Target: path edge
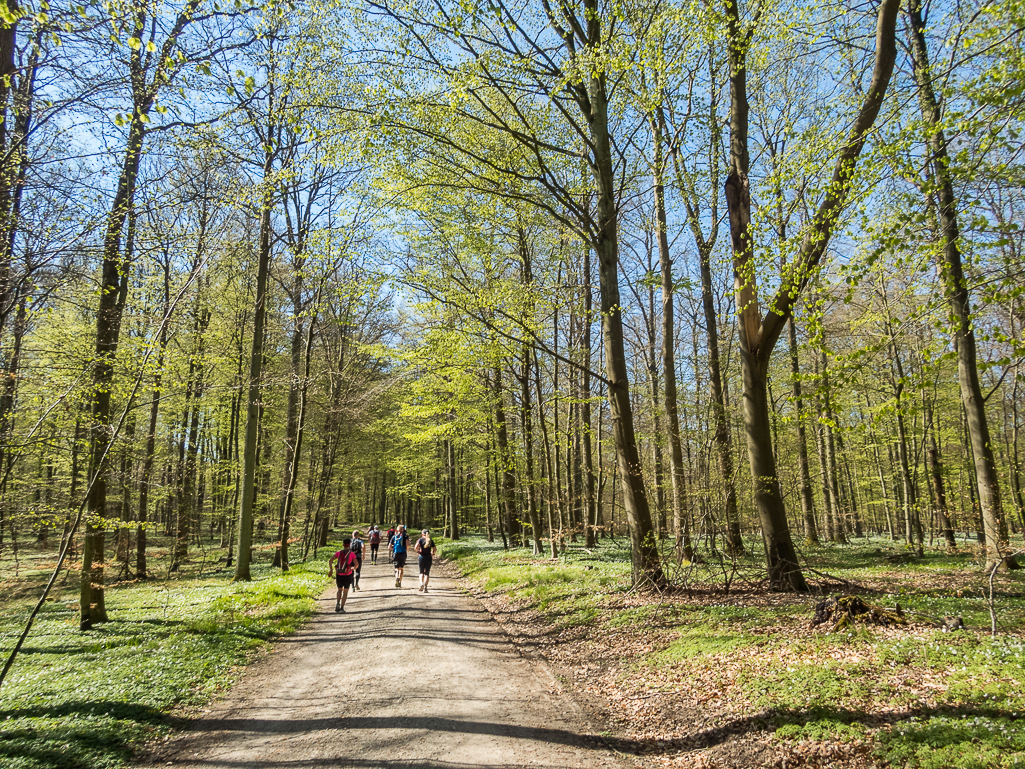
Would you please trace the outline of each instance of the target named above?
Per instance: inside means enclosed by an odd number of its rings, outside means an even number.
[[[643,757],[635,754],[625,753],[614,746],[605,735],[614,733],[610,724],[596,724],[580,702],[578,693],[563,683],[553,670],[550,662],[537,648],[536,644],[524,636],[514,633],[482,597],[493,595],[486,590],[473,586],[467,576],[460,570],[456,561],[447,559],[439,559],[441,565],[452,572],[451,577],[465,595],[473,599],[495,622],[518,655],[541,671],[560,694],[564,695],[580,720],[620,763],[620,769],[643,769]]]

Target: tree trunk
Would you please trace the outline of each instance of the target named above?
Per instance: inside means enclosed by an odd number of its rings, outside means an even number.
[[[833,523],[830,534],[833,541],[840,543],[847,543],[845,521],[839,483],[835,439],[833,431],[834,421],[831,405],[831,396],[828,372],[827,354],[824,349],[818,352],[821,365],[819,372],[823,417],[822,427],[824,432],[825,464],[824,471],[832,503],[833,515]]]
[[[793,393],[795,409],[795,420],[797,428],[801,501],[806,543],[816,544],[820,541],[815,517],[814,500],[808,455],[806,430],[804,420],[804,409],[802,389],[800,378],[799,351],[795,325],[792,317],[788,319],[788,330]]]
[[[825,533],[828,541],[836,541],[836,525],[837,515],[835,509],[835,502],[829,481],[827,453],[826,448],[826,437],[825,417],[820,393],[815,393],[815,400],[817,415],[816,441],[820,472],[820,480],[825,516]],[[817,376],[819,372],[818,356],[815,356],[815,372]]]
[[[92,376],[93,392],[91,408],[90,451],[90,471],[91,487],[87,499],[86,525],[83,543],[80,589],[80,630],[89,630],[94,623],[107,621],[104,592],[104,577],[105,521],[107,514],[107,471],[108,451],[111,441],[111,395],[122,316],[127,295],[129,270],[128,249],[122,252],[122,235],[133,204],[145,130],[143,120],[149,105],[136,107],[131,120],[127,147],[111,211],[108,216],[104,244],[99,303],[96,320],[95,353]]]
[[[274,204],[274,191],[271,185],[275,152],[268,143],[263,168],[263,182],[265,186],[261,200],[261,209],[256,289],[254,309],[254,327],[249,369],[246,420],[241,472],[236,559],[234,581],[252,581],[250,570],[254,505],[256,487],[257,441],[260,418],[265,333],[268,291],[268,281],[272,252],[272,230],[271,215]],[[268,126],[268,133],[273,133],[273,126]]]
[[[664,190],[664,170],[662,116],[661,112],[651,120],[654,150],[654,193],[661,286],[662,347],[661,354],[665,383],[663,405],[669,442],[670,487],[676,557],[678,562],[691,560],[693,556],[687,506],[686,485],[679,417],[675,354],[675,326],[674,315],[675,289],[672,272],[673,264],[668,241],[668,230]]]
[[[498,455],[496,468],[501,467],[500,501],[506,529],[511,540],[515,540],[518,529],[515,513],[515,479],[512,456],[509,449],[508,432],[503,401],[504,397],[502,381],[503,377],[502,365],[500,363],[494,367],[494,387],[496,438]]]
[[[1018,406],[1020,395],[1020,385],[1021,379],[1020,364],[1016,364],[1014,381],[1011,398],[1012,436],[1011,446],[1012,462],[1011,475],[1013,491],[1021,525],[1025,528],[1025,490],[1022,478],[1022,467],[1019,450],[1019,440],[1020,430],[1018,414]]]
[[[559,494],[550,446],[551,442],[549,438],[543,407],[543,393],[541,383],[539,362],[535,352],[534,359],[534,381],[538,405],[539,424],[542,434],[542,443],[544,448],[545,464],[547,472],[549,493],[548,498],[548,524],[550,557],[554,559],[558,556],[555,532],[553,521],[552,507],[556,504],[557,496]],[[558,408],[557,401],[554,408]]]
[[[1017,567],[1013,557],[1008,556],[1008,533],[1002,510],[1000,485],[977,367],[977,349],[967,280],[964,274],[961,254],[957,203],[950,171],[947,144],[942,125],[942,109],[934,88],[920,0],[909,0],[908,15],[910,21],[915,78],[918,84],[921,107],[928,132],[927,142],[931,153],[930,160],[938,204],[940,230],[942,235],[943,259],[940,270],[954,325],[953,336],[958,365],[958,381],[974,458],[974,471],[985,538],[986,568],[990,569],[1006,559],[1008,566]]]
[[[450,538],[454,540],[460,539],[460,535],[458,523],[458,511],[459,507],[457,496],[458,492],[456,478],[456,461],[453,443],[450,439],[445,441],[448,489],[448,526]]]
[[[880,492],[887,524],[888,535],[891,541],[897,540],[893,516],[889,502],[890,498],[890,492],[888,488],[879,450],[880,439],[872,425],[872,417],[869,413],[867,420],[869,438],[872,444],[875,464],[880,485]],[[864,393],[866,408],[870,411],[872,407],[868,393]]]
[[[934,500],[943,530],[943,534],[948,550],[953,551],[957,549],[956,541],[947,506],[946,496],[939,450],[935,435],[934,416],[931,403],[928,403],[925,416],[925,420],[929,443],[927,451],[927,457],[933,489]]]
[[[585,547],[590,548],[596,547],[595,528],[597,522],[596,501],[596,483],[592,445],[591,378],[590,370],[591,362],[591,332],[592,310],[591,269],[591,250],[589,245],[585,245],[583,259],[581,284],[583,292],[583,315],[581,319],[581,346],[582,368],[578,382],[580,389],[578,394],[582,432],[582,455],[584,479],[584,527]]]
[[[663,589],[667,584],[660,563],[635,435],[624,336],[618,272],[619,265],[618,220],[619,214],[608,115],[606,82],[604,73],[593,72],[586,82],[587,109],[585,114],[593,148],[593,172],[597,191],[595,251],[597,255],[609,403],[625,511],[630,528],[633,582]],[[588,0],[585,4],[596,20],[599,14],[596,0]]]
[[[201,307],[200,293],[197,288],[195,331],[197,339],[195,351],[190,359],[185,396],[185,405],[182,421],[182,443],[179,461],[180,474],[177,492],[177,521],[175,542],[170,571],[178,571],[187,558],[192,519],[194,512],[193,506],[197,472],[197,462],[199,433],[200,403],[203,387],[204,365],[204,335],[211,318],[210,311]]]
[[[534,466],[533,449],[532,408],[530,390],[530,372],[531,358],[529,345],[523,347],[521,374],[517,376],[520,384],[520,414],[524,445],[525,471],[524,485],[527,496],[527,504],[528,518],[531,528],[530,534],[533,545],[533,554],[538,555],[542,552],[541,529],[537,506],[537,493]]]
[[[902,365],[897,354],[891,331],[891,346],[894,350],[894,356],[897,376],[892,379],[897,396],[895,414],[898,431],[898,452],[903,488],[904,516],[905,534],[908,545],[914,547],[920,557],[923,553],[922,533],[917,514],[918,499],[916,487],[912,478],[910,456],[902,395],[904,378]]]
[[[499,466],[502,460],[500,451],[496,442],[493,446],[495,460],[493,464],[494,468],[494,473],[493,477],[495,494],[497,503],[496,515],[497,523],[500,532],[504,551],[509,549],[509,543],[506,532],[506,526],[504,525],[505,513],[501,508],[504,503],[504,491],[502,487],[502,471]],[[488,484],[492,483],[489,479]]]
[[[317,314],[315,310],[309,320],[303,352],[303,370],[295,373],[296,378],[302,376],[298,384],[298,405],[293,436],[294,442],[290,448],[291,456],[286,458],[288,468],[283,487],[283,499],[280,513],[279,528],[279,566],[282,571],[289,571],[289,541],[291,530],[291,521],[304,437],[307,406],[307,395],[312,359],[313,333],[317,318]]]
[[[895,62],[895,25],[900,0],[883,0],[879,7],[876,38],[876,57],[872,78],[849,135],[837,155],[832,179],[803,241],[797,258],[784,277],[763,319],[759,307],[752,240],[748,142],[747,51],[754,26],[741,22],[738,3],[725,3],[724,10],[727,18],[731,95],[730,128],[730,171],[725,187],[731,234],[739,325],[740,358],[744,388],[743,397],[748,453],[757,507],[761,524],[771,588],[807,592],[808,587],[798,564],[787,521],[771,441],[770,417],[767,396],[767,379],[771,353],[798,296],[807,286],[810,273],[820,262],[839,215],[845,205],[849,181],[868,132],[877,117]]]

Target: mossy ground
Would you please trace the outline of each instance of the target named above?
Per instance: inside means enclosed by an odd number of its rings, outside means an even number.
[[[831,766],[976,767],[983,769],[1025,766],[1025,662],[1025,578],[1020,571],[996,576],[994,599],[999,633],[990,635],[991,617],[985,577],[971,553],[928,552],[924,558],[904,561],[901,547],[883,539],[803,549],[805,564],[828,578],[809,573],[818,588],[841,585],[880,606],[901,606],[911,619],[911,627],[883,629],[858,625],[836,634],[809,626],[816,597],[766,593],[756,582],[757,559],[677,567],[674,578],[686,588],[664,595],[643,594],[631,589],[629,556],[623,541],[604,541],[591,551],[569,544],[555,561],[477,538],[443,545],[443,555],[456,559],[462,572],[476,583],[513,632],[527,636],[574,679],[578,689],[600,697],[628,740],[623,744],[663,766],[694,766],[695,748],[720,751],[708,765],[744,765],[744,758],[725,759],[724,735],[754,735],[791,766],[826,761]],[[945,615],[963,616],[967,630],[947,634],[933,625]],[[732,590],[721,589],[728,574]]]

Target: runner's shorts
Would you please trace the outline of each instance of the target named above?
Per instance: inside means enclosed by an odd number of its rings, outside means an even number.
[[[418,560],[420,573],[426,575],[430,575],[433,558],[421,555]]]
[[[405,565],[407,557],[407,552],[405,551],[394,553],[393,558],[396,568],[403,568]]]
[[[336,577],[336,584],[338,589],[352,588],[354,581],[354,574],[351,573],[347,575],[337,574]]]

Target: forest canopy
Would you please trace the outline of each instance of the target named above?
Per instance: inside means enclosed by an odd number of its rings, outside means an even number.
[[[981,569],[1015,568],[1022,549],[1025,283],[1022,227],[1025,12],[1021,2],[683,2],[635,0],[352,0],[266,3],[144,0],[140,2],[7,2],[0,37],[0,569],[17,569],[22,547],[51,553],[54,575],[71,568],[80,582],[79,627],[108,621],[103,592],[110,582],[178,573],[206,546],[217,548],[236,580],[248,581],[254,557],[286,569],[326,544],[330,529],[357,519],[435,527],[454,540],[468,529],[554,557],[569,542],[628,536],[634,585],[662,590],[681,584],[694,563],[753,557],[768,589],[807,592],[801,546],[883,535],[920,555],[926,546],[975,551]]]

